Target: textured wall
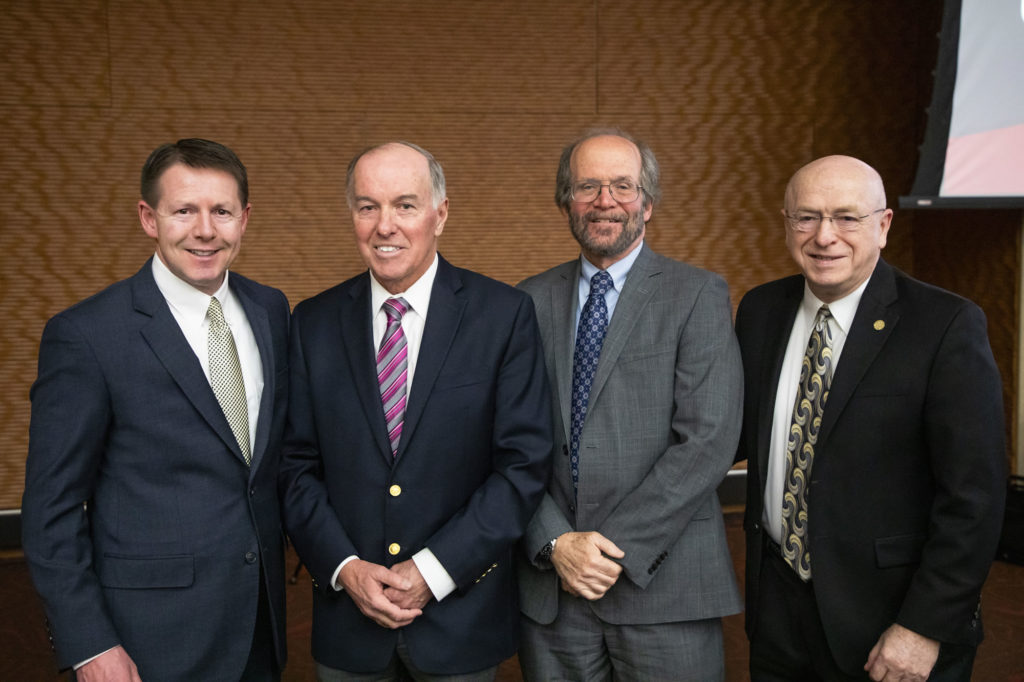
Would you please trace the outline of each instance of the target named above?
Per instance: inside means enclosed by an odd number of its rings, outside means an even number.
[[[602,0],[472,2],[289,0],[246,1],[0,0],[0,183],[5,199],[0,205],[0,382],[7,389],[0,399],[0,508],[19,507],[37,343],[47,317],[137,269],[153,250],[137,224],[137,174],[148,152],[159,143],[187,136],[205,136],[233,146],[250,169],[253,214],[236,270],[283,289],[293,303],[362,270],[351,237],[341,189],[346,161],[366,145],[400,136],[433,150],[448,172],[451,212],[441,249],[451,261],[512,283],[575,255],[574,243],[552,200],[554,170],[561,147],[588,125],[617,123],[648,140],[662,162],[665,192],[649,229],[649,243],[664,253],[716,270],[729,280],[735,303],[750,286],[794,271],[783,248],[779,208],[786,179],[798,166],[823,153],[854,153],[878,168],[887,180],[891,204],[910,188],[930,90],[941,4],[932,0],[737,0],[621,3]],[[990,230],[990,214],[931,216],[898,211],[886,256],[896,265],[967,292],[984,306],[994,324],[993,343],[1007,379],[1013,366],[1016,230]],[[988,249],[963,251],[963,241]]]

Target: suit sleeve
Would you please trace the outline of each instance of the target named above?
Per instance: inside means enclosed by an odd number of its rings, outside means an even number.
[[[58,315],[47,324],[41,340],[37,380],[31,390],[32,410],[24,496],[22,502],[23,547],[33,581],[43,601],[59,663],[62,668],[81,662],[121,643],[109,616],[93,562],[93,551],[86,505],[92,498],[111,420],[110,400],[103,372],[87,340],[69,319]]]
[[[958,631],[974,618],[982,588],[998,543],[1005,498],[1005,449],[1000,377],[988,342],[985,317],[978,307],[966,302],[950,322],[932,365],[927,391],[924,426],[936,492],[931,511],[928,540],[923,548],[921,562],[904,599],[896,622],[918,633],[942,641],[956,641]]]
[[[461,591],[468,589],[488,566],[522,536],[546,488],[551,468],[551,407],[541,343],[532,301],[522,294],[515,315],[511,333],[497,372],[493,432],[490,455],[493,462],[493,470],[464,506],[443,525],[426,543]]]
[[[343,559],[358,553],[331,505],[325,483],[315,420],[310,380],[301,333],[303,307],[301,303],[295,312],[290,329],[289,374],[289,405],[279,481],[282,513],[288,533],[316,584],[329,589],[333,574]]]
[[[626,553],[621,563],[628,578],[642,589],[648,585],[656,572],[649,569],[672,548],[695,514],[715,491],[733,462],[739,438],[743,389],[741,364],[737,341],[733,331],[727,286],[722,278],[714,277],[707,281],[697,298],[678,340],[674,380],[673,444],[665,450],[638,486],[628,493],[598,530]]]

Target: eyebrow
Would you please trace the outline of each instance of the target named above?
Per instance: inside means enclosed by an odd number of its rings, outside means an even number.
[[[635,182],[631,176],[625,175],[621,175],[608,180],[609,183],[614,183],[624,181]],[[583,182],[602,183],[601,179],[589,177],[587,178],[581,178],[576,180],[577,183]]]
[[[838,214],[849,213],[856,214],[860,213],[858,208],[846,206],[841,206],[831,210],[833,214]],[[796,207],[793,212],[799,212],[819,214],[823,214],[822,210],[800,207]]]

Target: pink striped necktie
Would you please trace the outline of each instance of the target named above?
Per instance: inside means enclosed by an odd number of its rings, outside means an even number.
[[[378,381],[393,457],[397,452],[404,420],[407,392],[407,342],[401,326],[401,318],[408,310],[408,305],[403,298],[390,298],[384,302],[383,308],[387,317],[387,326],[376,359]]]

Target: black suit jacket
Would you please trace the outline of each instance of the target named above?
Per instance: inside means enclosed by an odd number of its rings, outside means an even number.
[[[282,476],[287,530],[314,579],[313,657],[328,666],[354,672],[380,671],[390,662],[399,633],[381,627],[362,614],[346,592],[333,590],[329,580],[341,561],[351,555],[389,567],[428,547],[452,577],[458,589],[439,603],[432,600],[404,633],[412,660],[424,671],[443,674],[465,673],[492,666],[516,652],[518,617],[512,550],[539,502],[549,476],[551,441],[550,402],[534,308],[526,293],[439,260],[397,457],[392,457],[376,376],[369,273],[364,273],[297,305],[293,318],[291,352],[292,394]]]
[[[277,661],[285,665],[283,537],[276,483],[287,398],[287,360],[288,304],[283,294],[231,272],[230,285],[244,309],[260,350],[264,382],[251,468],[247,465],[200,364],[153,279],[150,261],[137,274],[55,316],[47,325],[41,341],[38,378],[33,387],[29,452],[22,509],[23,545],[34,584],[42,596],[60,666],[69,667],[121,643],[134,660],[143,679],[184,680],[238,680],[243,671],[251,645],[262,572],[270,602]]]
[[[832,654],[849,674],[859,673],[879,635],[894,622],[941,642],[975,645],[982,639],[978,599],[998,542],[1005,488],[1005,450],[1000,378],[989,346],[984,313],[970,301],[911,278],[880,260],[862,297],[833,378],[824,413],[809,486],[808,527],[814,591]],[[748,461],[746,590],[748,635],[758,617],[758,586],[762,555],[762,511],[772,417],[783,355],[804,289],[804,277],[795,276],[754,288],[740,303],[736,324],[744,365],[746,391],[744,421],[738,457]]]

